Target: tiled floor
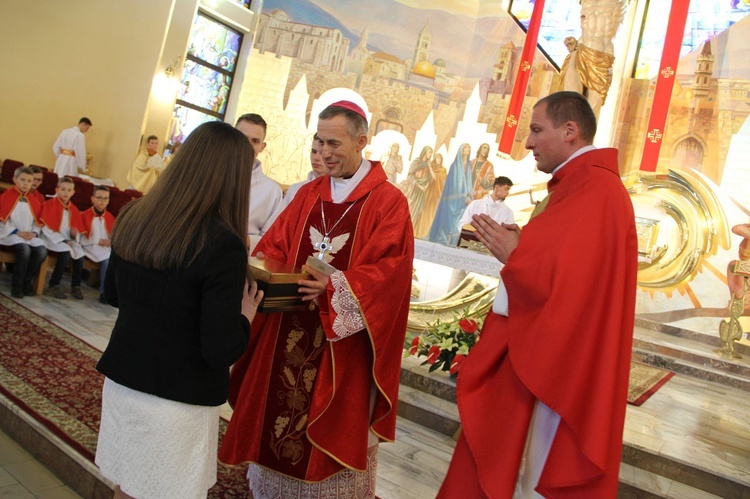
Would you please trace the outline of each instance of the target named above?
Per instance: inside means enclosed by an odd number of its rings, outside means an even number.
[[[6,434],[0,430],[0,499],[72,499],[81,497],[68,487]]]

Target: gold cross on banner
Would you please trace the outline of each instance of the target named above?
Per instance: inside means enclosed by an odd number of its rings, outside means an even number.
[[[662,136],[662,134],[659,129],[655,128],[647,134],[648,139],[653,143],[657,143],[661,140]]]
[[[672,77],[675,73],[672,67],[668,66],[661,71],[661,75],[665,78],[667,79]]]
[[[525,72],[526,71],[528,71],[531,67],[531,66],[528,61],[523,61],[521,66],[521,70]]]
[[[514,115],[509,115],[506,119],[507,126],[510,128],[512,128],[517,125],[518,122],[517,121]]]

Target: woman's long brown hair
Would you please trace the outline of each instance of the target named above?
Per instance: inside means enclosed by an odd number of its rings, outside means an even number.
[[[232,126],[221,122],[209,122],[198,127],[192,132],[148,194],[126,206],[119,216],[113,230],[112,247],[119,257],[148,268],[161,269],[182,268],[191,264],[207,244],[210,224],[220,223],[246,241],[248,223],[251,176],[254,152],[246,137]]]

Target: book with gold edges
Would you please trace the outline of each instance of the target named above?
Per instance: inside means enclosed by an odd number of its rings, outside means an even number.
[[[272,313],[305,310],[309,304],[301,300],[302,296],[298,291],[299,286],[297,282],[301,279],[311,279],[310,275],[300,269],[280,261],[264,258],[250,257],[248,261],[248,276],[252,275],[258,284],[258,289],[264,291],[264,297],[257,310],[264,313]]]

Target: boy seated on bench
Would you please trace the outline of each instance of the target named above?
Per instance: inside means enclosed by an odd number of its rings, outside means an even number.
[[[110,199],[110,190],[105,186],[95,186],[91,197],[92,207],[82,213],[82,219],[84,230],[86,235],[80,240],[86,257],[92,261],[100,263],[99,301],[104,304],[108,303],[104,297],[104,282],[111,250],[110,245],[110,237],[112,228],[114,224],[114,216],[106,210]]]
[[[15,170],[13,181],[15,186],[5,191],[0,197],[0,246],[7,246],[12,247],[15,254],[15,262],[13,267],[11,287],[11,296],[15,298],[22,298],[26,296],[32,296],[36,294],[33,281],[43,261],[47,255],[47,249],[43,241],[39,237],[41,230],[42,223],[40,219],[41,205],[35,198],[28,196],[34,180],[34,173],[27,167],[21,167]]]
[[[70,177],[62,177],[59,181],[56,190],[56,196],[46,201],[42,206],[42,212],[41,219],[44,224],[42,231],[42,237],[48,250],[58,253],[57,262],[50,279],[47,294],[59,299],[64,299],[68,296],[63,290],[60,284],[63,272],[72,258],[71,296],[76,299],[82,300],[83,296],[80,288],[84,257],[83,247],[77,242],[79,235],[84,232],[80,212],[70,200],[75,192],[75,183]]]

